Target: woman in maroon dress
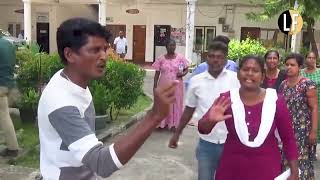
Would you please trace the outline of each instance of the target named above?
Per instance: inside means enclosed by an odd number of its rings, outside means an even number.
[[[217,122],[225,120],[226,125],[229,132],[227,138],[219,167],[216,174],[216,180],[272,180],[281,174],[281,156],[278,146],[278,142],[275,136],[275,130],[278,129],[279,134],[283,143],[285,154],[290,166],[291,173],[288,180],[298,180],[298,166],[297,161],[298,157],[298,153],[296,141],[293,131],[291,118],[287,108],[286,103],[283,97],[277,94],[275,89],[262,89],[260,85],[264,77],[263,60],[254,56],[246,56],[240,63],[238,77],[241,85],[240,89],[236,89],[226,93],[222,94],[199,123],[198,127],[200,132],[205,134],[210,132]]]

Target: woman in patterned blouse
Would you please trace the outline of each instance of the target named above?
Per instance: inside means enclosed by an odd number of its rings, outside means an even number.
[[[300,69],[303,64],[304,58],[301,54],[291,53],[285,60],[285,64],[287,72],[287,79],[283,81],[280,86],[280,90],[283,94],[287,103],[288,108],[292,116],[294,130],[297,142],[299,153],[299,168],[301,172],[299,179],[304,180],[314,180],[314,168],[313,163],[315,159],[316,151],[316,140],[318,113],[317,93],[316,89],[316,85],[314,82],[307,78],[300,76]]]

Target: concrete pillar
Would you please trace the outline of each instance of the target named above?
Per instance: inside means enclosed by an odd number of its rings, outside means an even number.
[[[99,6],[99,23],[103,26],[107,25],[106,24],[106,16],[107,18],[106,13],[107,0],[98,0]]]
[[[185,55],[189,62],[190,64],[192,61],[194,40],[194,36],[195,14],[196,1],[198,0],[186,0],[187,4],[187,9],[186,26],[186,48]]]
[[[24,4],[24,39],[28,42],[26,43],[30,43],[32,39],[32,22],[31,5],[31,0],[22,0]]]
[[[296,34],[294,34],[293,36],[292,34],[291,43],[291,52],[297,52],[298,48],[297,44],[300,44],[298,43],[297,43],[297,39],[298,39]],[[295,0],[294,8],[296,11],[298,7],[298,3],[297,0]]]

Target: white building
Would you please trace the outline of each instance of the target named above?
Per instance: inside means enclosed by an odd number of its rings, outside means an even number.
[[[262,8],[251,5],[249,0],[230,0],[226,1],[222,0],[0,0],[0,29],[8,30],[12,35],[17,36],[21,30],[24,30],[25,38],[28,40],[37,41],[51,52],[56,52],[56,29],[63,21],[72,17],[84,17],[98,21],[103,24],[107,23],[107,28],[111,30],[116,37],[118,30],[124,30],[129,43],[128,52],[126,59],[132,60],[137,63],[149,62],[153,62],[154,58],[165,52],[163,45],[163,38],[169,35],[177,40],[178,44],[177,52],[185,54],[186,45],[196,51],[206,52],[207,43],[217,35],[225,35],[231,38],[244,38],[249,31],[252,36],[262,40],[271,46],[278,45],[283,47],[287,46],[285,36],[278,31],[277,17],[266,22],[251,22],[247,20],[245,14],[251,11],[259,12]],[[299,33],[297,47],[301,47],[301,43],[308,44],[307,39],[303,33]],[[317,23],[315,30],[316,40],[320,44],[320,23]],[[130,14],[137,9],[139,10],[139,14]],[[194,16],[194,25],[192,25],[192,21]],[[186,34],[191,35],[186,39]],[[191,22],[190,26],[185,25]]]

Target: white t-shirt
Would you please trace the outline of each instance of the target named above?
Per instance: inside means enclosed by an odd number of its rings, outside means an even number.
[[[223,93],[235,88],[239,88],[240,86],[236,73],[231,71],[224,68],[220,75],[216,78],[210,75],[208,71],[206,71],[191,78],[189,87],[187,92],[186,101],[186,106],[191,107],[196,109],[192,118],[192,119],[197,121],[201,119],[209,109],[212,105],[215,99],[219,97],[221,93]],[[218,122],[212,130],[208,135],[201,134],[199,133],[200,138],[204,140],[212,143],[221,144],[225,142],[227,135],[227,129],[224,122]]]
[[[124,36],[122,39],[119,37],[117,37],[114,41],[114,45],[116,45],[116,51],[119,55],[120,54],[126,53],[126,46],[128,46],[128,44],[126,39]]]
[[[41,95],[38,110],[38,120],[40,144],[40,170],[44,180],[64,180],[75,179],[79,180],[96,179],[97,175],[106,177],[123,166],[114,151],[113,145],[104,147],[95,135],[95,113],[91,94],[88,87],[84,89],[61,76],[61,69],[53,76]]]

